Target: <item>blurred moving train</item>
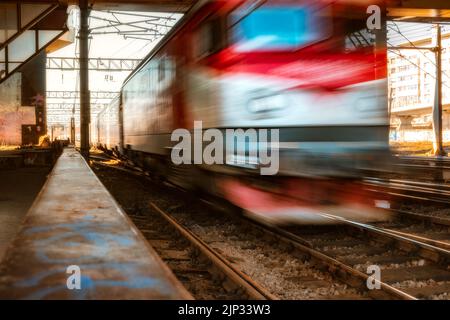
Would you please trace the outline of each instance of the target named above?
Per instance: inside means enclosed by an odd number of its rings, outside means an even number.
[[[323,222],[314,214],[326,210],[368,216],[367,208],[386,205],[386,199],[375,198],[361,187],[361,170],[384,165],[389,157],[388,133],[389,129],[386,98],[386,48],[377,44],[376,32],[366,30],[367,8],[377,1],[327,0],[270,0],[266,1],[213,0],[198,2],[125,81],[120,96],[99,114],[95,129],[96,143],[103,148],[115,151],[166,179],[183,187],[203,191],[228,200],[250,214],[272,222]],[[173,165],[170,155],[176,142],[171,141],[171,133],[178,128],[193,130],[195,121],[202,121],[203,129],[252,128],[279,128],[279,173],[273,176],[260,176],[258,159],[218,165]],[[240,150],[242,158],[248,157],[248,150]]]

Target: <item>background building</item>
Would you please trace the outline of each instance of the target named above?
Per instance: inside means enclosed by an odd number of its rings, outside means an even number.
[[[391,141],[432,141],[433,137],[431,113],[435,98],[436,76],[436,68],[435,53],[430,50],[392,49],[392,47],[435,47],[433,24],[425,24],[393,22],[389,23],[388,44],[391,48],[388,53],[389,105],[391,116]],[[450,141],[450,26],[444,25],[442,29],[442,88],[444,113],[443,118],[443,135],[444,141]]]

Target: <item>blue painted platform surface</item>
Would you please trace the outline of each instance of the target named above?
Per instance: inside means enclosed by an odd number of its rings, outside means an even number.
[[[0,265],[0,298],[7,299],[191,299],[191,296],[171,272],[125,214],[76,150],[67,148],[57,162],[46,183],[26,216],[21,230],[9,247]]]

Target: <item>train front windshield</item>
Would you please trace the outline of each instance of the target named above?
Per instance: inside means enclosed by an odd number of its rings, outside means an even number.
[[[318,12],[311,7],[301,6],[287,6],[263,5],[249,12],[242,9],[236,11],[232,17],[232,38],[236,51],[244,52],[251,51],[266,51],[295,50],[312,43],[322,40],[325,36],[325,31],[323,17],[319,16]]]

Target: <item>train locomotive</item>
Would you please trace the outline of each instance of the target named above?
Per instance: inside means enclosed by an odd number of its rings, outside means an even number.
[[[95,127],[98,146],[117,152],[143,167],[181,187],[204,192],[227,200],[252,216],[273,223],[324,223],[316,213],[332,210],[346,216],[354,214],[369,216],[368,212],[374,208],[389,206],[389,200],[376,196],[362,188],[362,171],[387,165],[389,157],[386,66],[386,48],[376,36],[376,30],[367,30],[367,8],[377,1],[327,0],[269,0],[265,1],[225,0],[197,1],[166,37],[161,41],[125,81],[118,99],[99,114]],[[173,132],[179,128],[186,133],[203,133],[210,129],[223,133],[230,129],[256,130],[258,138],[261,130],[277,130],[277,142],[266,142],[278,156],[276,174],[261,175],[261,168],[265,165],[259,156],[260,141],[244,140],[240,147],[220,150],[223,163],[174,163],[173,154],[178,142],[173,140]],[[377,211],[369,219],[381,219],[382,214]]]

